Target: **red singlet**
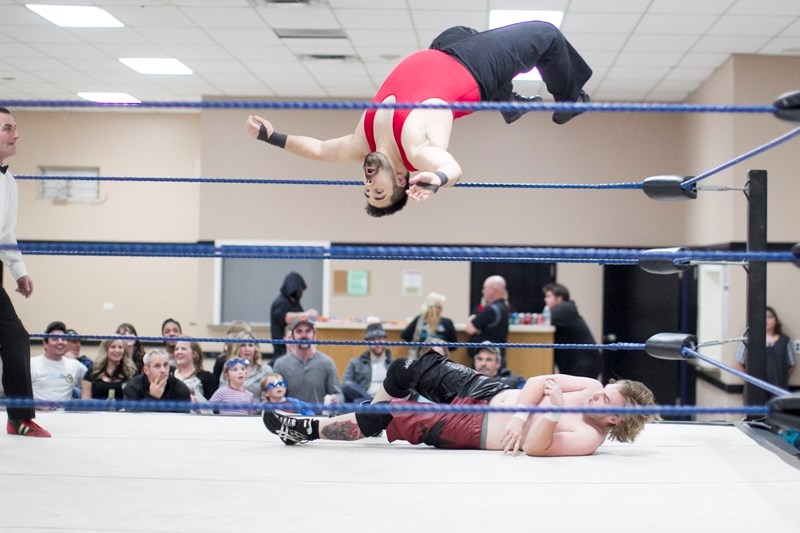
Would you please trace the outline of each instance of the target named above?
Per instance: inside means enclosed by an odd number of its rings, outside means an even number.
[[[437,50],[422,50],[407,57],[387,77],[371,102],[382,102],[388,97],[394,95],[396,103],[419,103],[432,98],[439,98],[449,103],[460,102],[480,102],[480,90],[474,78],[467,68],[450,56]],[[401,141],[402,128],[408,116],[413,109],[393,109],[393,132],[396,144],[404,164],[409,171],[417,170],[408,162]],[[376,150],[374,128],[375,108],[366,111],[364,123],[365,134],[372,152]],[[459,111],[453,110],[454,119],[470,114],[472,111]]]

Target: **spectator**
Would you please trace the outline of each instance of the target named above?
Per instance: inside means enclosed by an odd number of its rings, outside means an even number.
[[[580,315],[574,302],[570,301],[570,293],[566,287],[557,283],[550,283],[543,288],[545,303],[551,314],[551,324],[556,328],[554,339],[555,344],[595,344],[595,340],[586,323]],[[602,365],[599,350],[569,349],[555,349],[554,354],[555,363],[558,368],[559,373],[596,379],[600,373]]]
[[[255,397],[250,391],[245,388],[245,382],[247,375],[247,370],[250,365],[249,361],[242,358],[235,357],[228,360],[224,366],[223,375],[223,380],[225,384],[219,387],[211,397],[210,401],[215,402],[223,402],[245,404],[243,403],[255,404]],[[221,409],[217,412],[222,415],[242,415],[255,414],[257,410],[237,409]]]
[[[66,401],[72,398],[73,387],[82,380],[87,371],[86,367],[76,360],[64,357],[67,349],[67,343],[64,335],[67,329],[63,322],[55,321],[47,326],[45,333],[60,336],[46,338],[43,343],[44,354],[31,359],[31,376],[34,398],[38,400],[57,401]]]
[[[183,340],[177,340],[174,349],[175,365],[173,376],[183,382],[189,389],[194,402],[203,403],[208,401],[218,387],[218,382],[211,372],[205,371],[203,366],[204,356],[199,343]]]
[[[191,398],[189,388],[182,382],[169,373],[169,355],[165,348],[157,348],[145,353],[143,373],[137,375],[126,384],[123,390],[125,401],[139,401],[144,400],[165,402],[170,401],[187,402],[186,406],[177,409],[166,407],[160,408],[156,407],[148,410],[172,412],[176,411],[185,412],[191,411],[188,404]],[[140,410],[135,408],[127,410]]]
[[[117,339],[112,340],[106,339],[101,342],[93,369],[87,372],[82,381],[82,399],[123,399],[123,386],[136,374],[136,369],[126,348],[124,341]]]
[[[766,363],[766,381],[786,390],[789,388],[789,378],[796,363],[790,339],[783,331],[783,326],[775,310],[771,307],[766,307],[766,349],[765,353]],[[735,366],[742,371],[746,371],[748,353],[746,344],[742,342],[737,352]],[[770,398],[775,396],[770,393]]]
[[[229,361],[235,358],[246,360],[248,363],[246,370],[246,375],[244,386],[255,398],[259,398],[261,391],[261,382],[266,375],[272,373],[272,368],[267,364],[262,361],[262,356],[258,346],[254,341],[255,339],[252,333],[244,331],[236,334],[235,339],[240,340],[248,340],[252,342],[231,343],[235,348],[232,356]],[[220,382],[225,383],[224,374]]]
[[[183,335],[181,324],[172,318],[168,318],[162,323],[161,332],[163,337],[179,337]],[[174,352],[176,341],[165,341],[165,348],[170,358],[170,366],[174,366]]]
[[[261,384],[262,390],[261,401],[265,403],[275,403],[277,404],[286,403],[286,406],[281,406],[281,410],[288,412],[312,416],[316,414],[306,403],[291,397],[286,397],[286,382],[281,374],[274,373],[270,373],[263,378]]]
[[[485,305],[483,309],[469,317],[466,326],[466,331],[470,336],[467,342],[480,343],[484,341],[490,341],[494,343],[506,343],[508,338],[509,320],[509,314],[507,301],[508,295],[504,278],[498,275],[487,277],[482,288],[482,294]],[[469,357],[474,357],[475,348],[468,348]],[[501,356],[505,357],[504,349],[500,348]]]
[[[137,373],[141,373],[144,365],[143,360],[145,353],[145,351],[140,340],[138,338],[125,341],[125,346],[136,369]],[[133,325],[129,323],[121,323],[116,330],[116,334],[120,335],[138,337],[137,331]]]
[[[512,388],[520,388],[525,384],[525,379],[521,376],[515,374],[506,368],[501,370],[501,355],[499,349],[491,346],[479,347],[473,359],[473,366],[477,373],[490,377],[495,378]]]
[[[225,362],[229,359],[233,357],[237,348],[237,343],[225,343],[221,352],[215,361],[214,367],[212,372],[218,381],[221,379],[223,372]],[[226,332],[226,337],[230,339],[234,338],[239,333],[244,331],[252,333],[252,327],[248,322],[241,320],[233,320],[230,324]]]
[[[361,403],[365,401],[371,401],[382,385],[388,368],[392,360],[391,352],[385,345],[378,344],[372,345],[361,355],[350,360],[346,368],[342,385],[342,390],[345,402],[350,403]],[[368,324],[364,338],[368,341],[383,342],[387,340],[387,334],[380,323]]]
[[[67,337],[66,341],[67,347],[64,357],[78,361],[86,367],[88,376],[93,367],[93,360],[86,356],[81,354],[82,349],[81,344],[81,340],[76,330],[72,329],[68,329],[66,332]],[[75,383],[73,388],[72,395],[72,399],[82,399],[82,387],[81,383]],[[85,375],[83,379],[87,379]]]
[[[412,320],[401,334],[401,338],[407,342],[424,342],[430,339],[437,339],[444,342],[453,343],[457,341],[455,328],[451,319],[442,316],[443,305],[447,298],[437,292],[432,292],[427,295],[421,309],[421,313]],[[421,350],[419,346],[409,347],[409,358],[416,358]],[[449,348],[450,352],[456,348]]]
[[[275,362],[274,369],[276,373],[282,374],[286,378],[288,395],[308,403],[338,403],[343,400],[336,368],[334,361],[327,355],[318,351],[313,343],[316,333],[313,320],[306,318],[294,319],[291,325],[291,340],[300,341],[293,346],[292,353],[285,354]]]
[[[285,278],[281,287],[279,296],[272,303],[270,312],[271,330],[271,338],[275,340],[282,339],[287,325],[300,318],[316,319],[318,315],[317,310],[311,309],[304,311],[300,301],[304,291],[307,287],[305,282],[301,275],[295,272],[290,272]],[[273,361],[287,352],[285,344],[273,344]]]

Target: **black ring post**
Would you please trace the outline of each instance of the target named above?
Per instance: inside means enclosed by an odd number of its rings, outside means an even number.
[[[747,286],[747,314],[748,338],[747,373],[755,377],[766,381],[766,318],[767,262],[753,261],[748,265]],[[748,175],[748,229],[747,252],[762,252],[767,250],[767,172],[763,170],[749,170]],[[744,391],[744,405],[765,405],[769,397],[767,391],[745,382]]]

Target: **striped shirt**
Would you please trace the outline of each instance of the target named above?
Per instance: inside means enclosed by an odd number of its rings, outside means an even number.
[[[210,399],[209,402],[218,402],[237,403],[241,404],[246,403],[255,404],[255,399],[252,393],[246,390],[238,390],[225,386],[218,388]],[[236,409],[219,409],[219,415],[246,415],[253,414],[256,410]]]

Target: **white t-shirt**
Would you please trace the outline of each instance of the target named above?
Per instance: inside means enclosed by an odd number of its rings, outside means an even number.
[[[63,358],[59,361],[53,361],[42,355],[31,358],[31,377],[34,398],[38,400],[55,401],[71,400],[73,387],[80,384],[87,370],[85,366],[76,360],[68,358]]]
[[[386,363],[384,359],[377,361],[372,361],[372,373],[370,386],[367,393],[374,396],[380,389],[387,374]]]

